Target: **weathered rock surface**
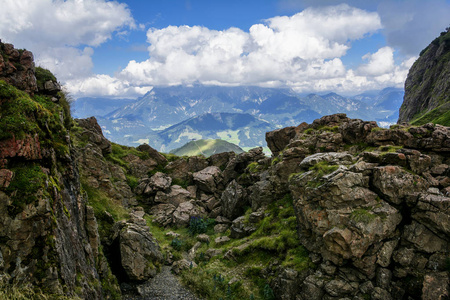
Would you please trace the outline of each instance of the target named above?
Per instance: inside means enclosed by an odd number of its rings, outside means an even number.
[[[129,222],[121,221],[114,224],[109,241],[111,255],[119,260],[112,260],[113,266],[113,271],[116,270],[116,276],[120,277],[125,276],[119,279],[127,281],[136,281],[141,282],[153,277],[158,273],[160,264],[163,262],[163,257],[157,242],[151,234],[148,227],[145,224],[145,220],[141,219],[144,222]],[[117,273],[122,269],[124,274]]]

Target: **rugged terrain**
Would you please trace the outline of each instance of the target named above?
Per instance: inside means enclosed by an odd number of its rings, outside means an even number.
[[[418,125],[424,124],[430,122],[450,126],[450,83],[448,79],[450,76],[450,31],[446,31],[441,33],[429,46],[422,51],[419,58],[410,69],[405,85],[405,96],[404,101],[400,109],[399,123],[408,122]]]
[[[106,104],[105,99],[83,98],[77,100],[74,105],[75,109],[74,115],[80,118],[95,115],[106,137],[112,141],[123,145],[136,146],[145,142],[160,151],[167,152],[184,144],[193,138],[200,139],[215,139],[220,138],[236,144],[246,150],[258,146],[265,146],[264,133],[279,128],[296,125],[302,122],[311,122],[324,115],[336,113],[346,113],[349,117],[376,121],[383,126],[396,123],[398,116],[398,110],[403,100],[403,89],[387,88],[381,91],[368,92],[352,97],[344,97],[334,93],[301,95],[286,89],[251,87],[229,87],[195,85],[187,86],[156,87],[144,96],[134,101],[111,100]]]
[[[0,159],[0,248],[1,296],[13,298],[17,294],[36,299],[48,297],[94,299],[145,299],[169,267],[200,298],[215,299],[449,299],[450,233],[450,127],[430,124],[420,126],[396,125],[388,129],[379,128],[376,123],[348,118],[344,113],[326,116],[312,122],[268,132],[265,139],[274,156],[266,157],[260,147],[240,154],[229,152],[209,156],[180,157],[160,153],[144,143],[136,148],[113,144],[105,138],[95,118],[72,120],[65,96],[51,73],[29,63],[28,68],[15,65],[26,52],[15,50],[10,44],[1,44],[3,64],[0,68],[0,102],[1,106]],[[10,78],[25,78],[19,84]]]

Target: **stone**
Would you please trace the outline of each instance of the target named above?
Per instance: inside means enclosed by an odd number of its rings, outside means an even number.
[[[351,294],[357,287],[356,288],[349,283],[343,280],[330,280],[324,287],[326,292],[330,295],[336,297],[338,296],[341,297],[345,295]]]
[[[171,270],[177,275],[181,273],[181,271],[188,269],[196,268],[197,266],[197,264],[193,261],[188,261],[187,259],[183,259],[173,263],[172,266]]]
[[[425,226],[417,222],[413,221],[411,225],[406,225],[404,231],[403,235],[404,239],[414,244],[417,249],[424,252],[431,253],[447,251],[449,248],[449,243],[435,235],[432,231],[428,230]]]
[[[234,180],[228,184],[228,185],[222,194],[220,199],[223,214],[226,218],[233,219],[243,214],[244,212],[244,207],[249,204],[248,199],[246,195],[245,189]]]
[[[196,239],[200,242],[208,244],[210,243],[210,237],[206,234],[201,234],[197,235]]]
[[[222,250],[218,249],[210,248],[206,250],[205,254],[205,258],[208,260],[212,258],[213,257],[220,255],[222,252]]]
[[[300,163],[300,167],[303,169],[308,169],[313,166],[321,162],[326,162],[329,164],[334,165],[341,164],[348,165],[352,164],[353,158],[349,153],[343,152],[329,152],[327,153],[318,153],[311,155],[307,157]]]
[[[415,193],[419,193],[427,190],[429,186],[427,182],[421,177],[410,173],[397,166],[386,166],[384,167],[377,167],[374,171],[374,175],[373,184],[380,192],[386,200],[394,204],[399,204],[403,202],[407,196]]]
[[[222,245],[230,241],[231,239],[229,237],[225,236],[220,236],[222,237],[217,237],[215,240],[215,244],[218,246]]]
[[[450,294],[449,281],[449,277],[448,272],[444,272],[434,273],[434,272],[425,275],[423,282],[422,295],[422,300],[441,300],[448,299]]]
[[[245,224],[245,218],[244,216],[234,219],[230,228],[231,230],[230,237],[236,239],[242,238],[249,235],[255,231],[256,231],[256,227],[253,226],[255,225]]]
[[[398,240],[391,240],[385,242],[379,251],[377,255],[377,263],[381,266],[386,268],[390,265],[391,261],[392,254],[394,250],[397,246],[398,244]]]
[[[391,284],[392,277],[392,273],[389,269],[383,268],[378,268],[376,276],[376,285],[381,288],[387,290],[388,290]]]
[[[160,205],[153,206],[150,211],[150,213],[153,217],[153,222],[154,222],[164,227],[170,224],[172,224],[173,220],[173,214],[176,209],[175,205],[169,204],[158,204]]]
[[[191,200],[191,194],[186,190],[180,186],[176,185],[172,185],[168,190],[168,193],[167,193],[160,191],[157,192],[155,197],[154,200],[155,203],[160,203],[171,204],[177,207],[182,203],[183,203],[187,202]]]
[[[111,143],[103,135],[102,130],[95,117],[91,117],[84,119],[76,119],[77,124],[84,129],[85,132],[81,133],[81,137],[82,136],[86,138],[92,143],[98,146],[101,150],[103,155],[113,152],[112,151]]]
[[[157,193],[155,192],[162,191],[167,191],[172,183],[172,178],[165,174],[160,172],[157,172],[149,179],[148,184],[145,188],[144,192],[143,193],[148,194]]]
[[[136,148],[138,151],[145,152],[149,154],[151,158],[157,162],[157,164],[163,164],[167,163],[167,159],[160,153],[147,144],[144,144],[140,145]]]
[[[214,226],[214,232],[217,233],[223,233],[227,231],[230,226],[226,224],[218,224]]]
[[[375,287],[371,294],[371,299],[376,300],[393,300],[391,296],[388,291],[379,287]]]
[[[177,238],[180,237],[180,234],[176,233],[172,231],[170,231],[165,234],[165,235],[173,238]]]
[[[202,170],[197,172],[193,173],[193,179],[196,183],[199,189],[207,193],[214,194],[217,190],[221,188],[222,173],[219,167],[213,166],[209,166]]]
[[[19,157],[28,160],[33,160],[42,159],[42,151],[40,142],[38,134],[31,136],[30,134],[26,134],[23,138],[19,140],[14,137],[10,139],[0,141],[0,159],[9,158]]]
[[[189,223],[191,217],[204,217],[206,214],[205,209],[195,204],[195,202],[191,200],[191,201],[180,203],[176,209],[173,213],[173,223],[178,226],[187,226]]]
[[[128,280],[132,281],[143,282],[155,276],[157,272],[157,266],[163,262],[163,257],[159,245],[156,240],[151,234],[147,226],[140,226],[136,224],[121,221],[114,224],[110,238],[111,251],[118,252],[118,257],[120,257],[120,261],[113,263],[119,263],[125,272]]]
[[[296,133],[296,127],[292,126],[293,127],[287,127],[280,129],[275,130],[270,132],[266,132],[266,136],[265,138],[268,146],[274,156],[278,156],[279,152],[286,148],[290,141],[295,137]]]

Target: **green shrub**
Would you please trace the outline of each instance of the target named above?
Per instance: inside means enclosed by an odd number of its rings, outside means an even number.
[[[206,233],[206,232],[208,228],[208,222],[203,219],[204,218],[196,217],[192,217],[190,218],[189,227],[189,233],[192,235],[200,234],[202,233]]]
[[[179,251],[181,250],[183,245],[183,241],[177,238],[176,238],[174,239],[173,239],[170,245],[176,250]]]

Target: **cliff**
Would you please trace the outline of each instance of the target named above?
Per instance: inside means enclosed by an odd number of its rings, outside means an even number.
[[[405,92],[404,101],[400,109],[399,118],[398,123],[409,122],[412,124],[419,125],[430,122],[450,126],[450,31],[445,31],[426,48],[422,51],[418,60],[414,63],[409,72],[405,84]]]
[[[14,49],[13,45],[0,43],[0,200],[0,265],[2,297],[14,297],[15,293],[27,290],[26,298],[36,298],[41,294],[100,299],[114,291],[114,283],[109,283],[111,274],[105,258],[95,241],[98,237],[96,220],[87,203],[87,198],[80,185],[80,178],[70,131],[72,124],[68,100],[51,73],[43,69],[36,73],[31,52]],[[109,291],[101,286],[111,286]],[[42,83],[39,90],[37,82]]]

